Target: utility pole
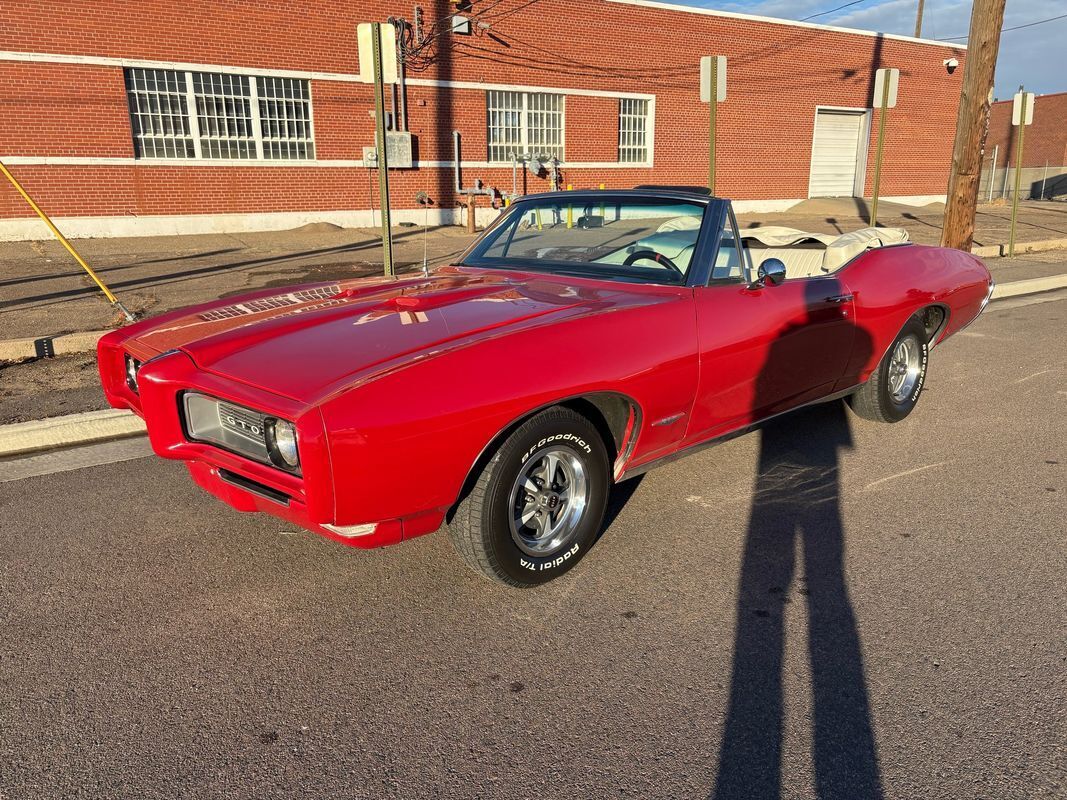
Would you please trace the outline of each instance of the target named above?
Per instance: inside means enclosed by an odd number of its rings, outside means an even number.
[[[982,156],[984,121],[989,109],[1006,0],[974,0],[958,115],[941,241],[941,246],[970,251],[972,244]]]
[[[924,9],[924,0],[918,0],[918,4],[916,21],[914,37],[916,38],[921,38],[923,13]]]

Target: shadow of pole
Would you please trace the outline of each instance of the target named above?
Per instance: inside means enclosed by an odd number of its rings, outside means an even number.
[[[812,735],[816,797],[855,800],[883,797],[859,636],[844,573],[844,529],[840,510],[839,453],[853,445],[844,403],[834,402],[802,411],[769,424],[761,431],[759,465],[741,569],[730,696],[713,799],[754,798],[769,800],[781,797],[783,732],[783,671],[786,635],[786,605],[802,596],[808,615],[813,714]],[[781,374],[787,374],[797,358],[788,327],[771,346],[757,383],[755,407],[780,390]],[[853,325],[852,358],[868,355],[872,349],[868,335]],[[805,323],[828,311],[809,295]],[[798,549],[803,563],[803,583],[795,581]],[[826,287],[811,284],[821,297]]]

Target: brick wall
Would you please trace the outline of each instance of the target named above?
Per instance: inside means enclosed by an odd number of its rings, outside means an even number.
[[[1050,167],[1067,166],[1067,92],[1035,97],[1033,123],[1027,127],[1023,141],[1024,148],[1023,159],[1024,168],[1044,167],[1047,161]],[[997,147],[997,169],[1005,168],[1010,160],[1012,167],[1016,165],[1016,139],[1018,128],[1011,124],[1012,112],[1012,100],[996,102],[991,107],[990,122],[985,151],[987,163],[991,160],[995,147]]]
[[[882,193],[887,196],[944,194],[963,67],[948,75],[941,61],[966,56],[960,48],[596,0],[578,4],[562,0],[543,0],[525,7],[520,0],[479,0],[489,29],[468,37],[442,37],[431,62],[408,74],[413,80],[500,84],[655,95],[655,167],[563,168],[563,182],[581,186],[625,187],[648,182],[699,184],[706,180],[707,107],[697,99],[699,56],[719,52],[729,57],[729,94],[718,115],[718,194],[748,201],[806,197],[816,105],[869,108],[874,70],[882,66],[901,68],[900,101],[888,118]],[[351,75],[357,71],[356,22],[412,13],[411,5],[383,2],[184,2],[178,14],[173,3],[109,0],[21,1],[0,4],[0,50],[129,59]],[[45,208],[59,217],[366,209],[376,204],[375,173],[363,167],[225,165],[188,161],[163,164],[14,163],[12,169]],[[133,149],[121,66],[0,60],[0,157],[133,159]],[[452,129],[462,132],[463,161],[486,161],[486,103],[483,89],[412,85],[408,89],[409,126],[416,139],[417,160],[452,161]],[[318,78],[311,80],[317,159],[360,160],[363,146],[373,144],[372,95],[365,84]],[[618,98],[568,95],[566,99],[566,162],[616,162],[618,154]],[[442,208],[453,207],[451,167],[391,171],[396,206],[410,208],[418,191],[427,190]],[[475,180],[510,191],[511,166],[465,166],[464,185]],[[27,216],[31,213],[9,188],[0,186],[0,218]],[[520,172],[519,191],[544,191],[549,181]],[[427,27],[450,8],[445,0],[432,0],[425,6]],[[871,140],[867,191],[875,156]]]

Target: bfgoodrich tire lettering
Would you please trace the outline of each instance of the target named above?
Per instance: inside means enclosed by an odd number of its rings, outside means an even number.
[[[543,583],[567,572],[587,553],[597,537],[603,519],[609,485],[609,456],[598,431],[588,419],[569,409],[555,407],[538,414],[519,426],[493,455],[477,477],[469,493],[460,501],[449,525],[450,536],[458,552],[471,567],[488,578],[514,586],[529,586]]]
[[[848,401],[853,411],[860,417],[881,422],[897,422],[908,416],[914,408],[923,389],[928,363],[929,347],[925,328],[918,319],[912,318],[904,327],[868,380]]]

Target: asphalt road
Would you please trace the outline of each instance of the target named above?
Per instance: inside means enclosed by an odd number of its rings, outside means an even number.
[[[593,552],[568,577],[536,591],[507,590],[466,571],[441,533],[377,552],[350,551],[262,516],[240,515],[193,487],[180,465],[148,457],[0,483],[0,797],[217,797],[1062,798],[1067,796],[1067,386],[1064,354],[1067,301],[1060,296],[997,302],[973,327],[933,352],[926,390],[914,415],[894,427],[862,422],[836,404],[798,413],[763,431],[664,468],[617,492],[614,520]]]

